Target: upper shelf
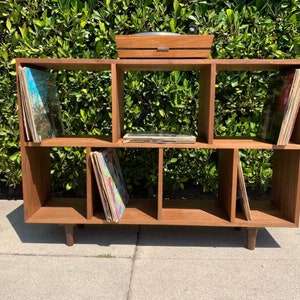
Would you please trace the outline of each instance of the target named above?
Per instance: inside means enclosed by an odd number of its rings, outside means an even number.
[[[107,136],[70,136],[66,137],[58,137],[42,140],[41,143],[26,142],[24,146],[29,147],[78,147],[90,147],[99,148],[103,147],[132,148],[189,148],[216,149],[270,149],[277,150],[281,149],[290,150],[300,150],[300,145],[294,143],[290,143],[284,146],[278,146],[270,143],[249,138],[218,138],[213,140],[213,143],[207,143],[203,141],[199,141],[193,144],[165,143],[126,143],[124,144],[122,139],[120,139],[116,142],[112,142],[111,137]]]
[[[117,65],[121,70],[144,71],[165,71],[180,70],[184,71],[199,70],[215,65],[217,71],[244,71],[267,70],[274,70],[291,67],[296,68],[300,68],[300,59],[90,59],[68,58],[17,58],[16,61],[17,65],[25,65],[40,68],[59,70],[110,70],[112,65]]]

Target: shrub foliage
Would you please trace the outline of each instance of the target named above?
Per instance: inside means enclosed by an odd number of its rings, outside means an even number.
[[[186,0],[96,1],[63,0],[47,1],[30,0],[25,1],[7,0],[0,2],[0,119],[1,125],[0,138],[0,180],[8,186],[17,186],[21,181],[15,71],[15,57],[65,57],[88,58],[117,58],[116,46],[114,38],[116,34],[130,34],[143,31],[168,31],[188,34],[190,24],[198,25],[200,34],[214,34],[215,38],[212,50],[212,58],[298,58],[300,51],[300,2],[296,0],[274,1],[252,0],[244,1],[238,0],[230,1],[216,0],[210,1]],[[152,125],[151,129],[182,130],[196,130],[196,117],[195,112],[198,84],[196,75],[189,72],[173,72],[166,74],[157,72],[149,74],[131,72],[126,75],[125,126],[130,129]],[[63,106],[68,108],[63,115],[66,130],[71,134],[106,134],[110,132],[110,79],[108,73],[95,74],[91,72],[73,73],[62,72],[58,73],[59,93]],[[216,100],[216,135],[255,135],[265,93],[269,74],[240,72],[218,73]],[[167,183],[173,188],[181,188],[188,183],[201,185],[205,191],[215,189],[217,157],[215,151],[204,151],[168,150],[166,154],[165,174]],[[62,185],[65,190],[76,189],[84,174],[85,162],[83,151],[76,149],[53,149],[53,169],[55,190]],[[137,185],[150,186],[156,182],[156,154],[141,151],[137,157],[135,150],[121,153],[129,186]],[[241,153],[248,183],[256,188],[268,189],[271,175],[269,152],[249,152]],[[139,165],[147,160],[146,171],[132,172],[135,164]],[[140,118],[142,110],[147,111],[144,118]],[[74,163],[60,163],[67,160]],[[78,153],[83,154],[80,159]]]

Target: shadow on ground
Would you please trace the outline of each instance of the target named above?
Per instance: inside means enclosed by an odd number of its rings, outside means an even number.
[[[86,225],[82,228],[75,226],[74,233],[75,244],[98,244],[102,246],[107,246],[115,244],[135,244],[144,246],[208,247],[246,247],[247,243],[246,234],[246,229],[237,230],[233,228],[209,227],[179,226],[161,226],[113,225]],[[65,243],[64,227],[53,224],[28,224],[24,223],[23,205],[21,205],[6,216],[19,238],[24,243],[41,243],[50,244]],[[256,248],[280,248],[280,246],[269,233],[267,229],[263,228],[258,232]]]

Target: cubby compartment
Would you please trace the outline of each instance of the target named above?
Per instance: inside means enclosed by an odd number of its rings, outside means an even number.
[[[111,74],[110,70],[106,71],[78,70],[66,70],[52,71],[56,76],[57,96],[61,105],[61,116],[64,126],[64,135],[69,136],[83,137],[86,136],[96,136],[99,138],[103,137],[104,140],[111,139],[112,132],[111,113],[112,115],[111,100]]]
[[[198,65],[193,63],[193,61],[185,61],[185,64],[170,64],[162,61],[158,64],[146,65],[142,64],[137,60],[128,64],[123,60],[120,64],[112,67],[113,113],[113,141],[118,142],[126,133],[137,132],[159,132],[193,134],[197,137],[197,141],[206,142],[212,142],[213,112],[214,85],[215,79],[214,74],[216,66],[204,64]],[[188,98],[183,96],[183,90],[190,90],[190,95]],[[171,127],[169,125],[172,118],[177,120],[176,125]]]
[[[128,224],[132,223],[137,224],[155,224],[158,219],[158,195],[157,186],[158,180],[157,176],[158,164],[158,149],[136,148],[124,148],[122,147],[113,149],[117,155],[126,186],[129,196],[129,201],[119,223]],[[103,208],[101,202],[100,193],[95,178],[95,172],[91,166],[91,187],[93,208],[92,212],[93,216],[90,221],[95,222],[106,223]],[[146,154],[147,160],[142,159],[141,152],[145,155]],[[90,151],[101,151],[101,149],[93,148]],[[148,171],[153,169],[153,174]],[[90,159],[88,165],[91,164]]]
[[[206,225],[213,223],[217,226],[228,225],[233,217],[233,212],[235,203],[236,191],[231,187],[236,178],[236,170],[233,169],[236,164],[236,151],[232,150],[200,149],[184,149],[165,149],[163,168],[163,190],[161,220],[164,222],[178,222],[183,224]],[[189,160],[189,169],[184,171],[181,167],[181,172],[174,173],[181,175],[177,178],[169,178],[168,174],[171,168],[180,168],[180,162],[187,159]],[[211,186],[209,191],[205,191],[202,187],[208,180]],[[196,177],[193,182],[187,182],[187,179],[192,172]],[[175,190],[172,190],[172,185],[175,185]]]
[[[85,221],[87,214],[87,201],[85,185],[86,178],[85,161],[86,161],[84,148],[55,149],[46,147],[26,147],[27,157],[22,159],[22,167],[28,166],[28,171],[22,174],[28,183],[23,189],[25,209],[25,218],[28,222],[41,223],[74,223],[75,220],[80,223]],[[64,170],[68,164],[69,168],[75,167],[74,178],[64,178]],[[62,161],[56,158],[61,151],[67,151],[70,155],[69,161]],[[53,190],[52,186],[55,180],[61,181],[61,191]],[[71,191],[71,184],[70,179],[77,186]],[[63,192],[64,196],[61,195]]]
[[[291,150],[283,150],[277,149],[275,150],[245,150],[241,151],[241,160],[248,161],[244,164],[244,174],[248,195],[251,214],[251,221],[246,221],[241,211],[237,209],[236,219],[235,222],[241,224],[246,224],[259,227],[264,226],[289,226],[298,225],[299,221],[299,193],[296,187],[300,185],[299,167],[300,161],[300,155],[299,151]],[[254,174],[259,174],[261,181],[256,183],[251,181]],[[254,162],[253,157],[257,157]]]
[[[214,128],[214,142],[218,148],[221,145],[233,144],[237,147],[243,148],[272,149],[270,142],[264,139],[260,129],[262,123],[264,111],[264,106],[268,100],[272,99],[274,90],[281,82],[278,77],[280,72],[299,68],[299,60],[272,60],[258,59],[256,60],[244,60],[240,65],[241,60],[218,60],[216,67],[215,107]],[[293,148],[293,143],[299,144],[300,139],[299,130],[300,115],[298,114],[293,134],[287,147]],[[234,108],[234,113],[227,113]],[[247,107],[250,103],[251,109]]]
[[[158,71],[148,72],[144,71],[138,72],[129,71],[124,73],[124,118],[125,120],[123,133],[134,132],[150,132],[155,133],[159,132],[176,133],[184,133],[197,134],[197,127],[199,100],[199,77],[200,75],[198,71],[172,71],[166,72]]]
[[[42,140],[39,146],[50,147],[76,146],[83,147],[96,143],[100,145],[111,143],[112,137],[112,117],[111,64],[106,61],[97,61],[86,59],[79,60],[79,59],[70,60],[56,59],[28,59],[24,58],[17,66],[28,67],[50,73],[52,76],[48,87],[49,91],[51,86],[52,93],[55,98],[53,105],[55,108],[55,114],[49,111],[49,119],[54,117],[59,114],[59,122],[56,122],[57,131],[54,138],[46,139]],[[24,121],[22,117],[19,124],[22,124],[21,137],[29,146],[37,146],[31,141],[27,141],[24,130]],[[20,101],[20,108],[22,108],[22,101]]]
[[[263,107],[266,99],[270,97],[268,89],[269,84],[278,72],[279,71],[219,71],[216,76],[215,114],[214,137],[217,138],[249,138],[256,139],[261,124]]]

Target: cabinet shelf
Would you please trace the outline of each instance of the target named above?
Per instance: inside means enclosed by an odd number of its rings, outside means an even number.
[[[300,150],[300,145],[292,142],[284,146],[279,146],[263,141],[253,138],[215,138],[212,143],[207,143],[204,141],[199,141],[193,144],[167,143],[150,143],[145,142],[141,143],[123,143],[123,139],[119,139],[115,142],[112,142],[112,136],[78,136],[74,137],[70,136],[71,137],[58,137],[42,140],[41,143],[26,142],[23,144],[27,147],[92,147],[96,148],[103,147],[126,148],[180,148],[213,149],[275,149],[296,150]]]
[[[67,137],[65,136],[63,137],[56,137],[42,140],[40,143],[29,142],[25,142],[25,146],[28,147],[111,147],[113,146],[112,141],[112,137],[110,136],[71,136]]]
[[[101,204],[89,155],[94,149],[106,147],[122,149],[128,148],[157,149],[158,155],[158,164],[157,197],[149,199],[130,199],[119,224],[172,225],[245,227],[251,230],[262,227],[299,227],[300,195],[300,130],[296,130],[290,143],[282,147],[250,137],[215,137],[215,127],[216,77],[219,72],[260,71],[274,71],[289,68],[300,68],[300,60],[243,59],[77,59],[19,58],[16,61],[16,67],[25,66],[46,70],[60,71],[74,71],[71,76],[76,76],[76,71],[93,71],[110,73],[105,78],[111,88],[110,110],[111,118],[111,131],[105,136],[65,136],[42,140],[41,143],[34,143],[26,140],[25,135],[20,84],[17,79],[21,154],[22,162],[24,213],[25,221],[29,223],[46,223],[67,225],[66,232],[70,233],[70,226],[77,224],[109,224],[100,208]],[[125,89],[124,80],[126,72],[144,72],[196,71],[200,87],[197,105],[197,142],[193,144],[161,143],[124,143],[122,138],[125,133],[124,116]],[[214,149],[218,157],[218,191],[214,198],[208,197],[201,199],[164,199],[164,153],[168,148],[205,149]],[[248,149],[266,150],[274,151],[271,200],[250,200],[251,220],[247,221],[244,216],[237,208],[237,166],[239,151]],[[86,157],[86,194],[84,198],[55,198],[51,196],[51,180],[50,149],[57,147],[81,147]],[[72,240],[67,240],[67,244],[72,244]],[[298,115],[297,128],[300,122]],[[253,238],[249,244],[253,245]],[[250,231],[252,236],[255,231]]]
[[[252,220],[247,222],[241,212],[238,212],[234,221],[230,222],[228,217],[220,205],[217,200],[186,200],[181,199],[177,200],[167,200],[167,204],[162,209],[162,216],[159,220],[157,216],[156,199],[131,199],[127,206],[122,218],[118,224],[149,225],[171,225],[192,226],[247,227],[298,227],[291,221],[279,210],[273,207],[272,201],[257,201],[251,203],[251,210]],[[68,224],[112,224],[105,221],[104,212],[96,212],[90,219],[86,218],[85,199],[64,198],[64,199],[55,198],[48,202],[27,219],[28,223]]]
[[[110,70],[112,65],[117,65],[122,69],[128,71],[148,71],[159,70],[163,71],[178,70],[196,70],[205,67],[210,67],[211,65],[215,65],[218,71],[246,71],[277,70],[286,67],[291,67],[296,68],[300,67],[300,59],[90,59],[68,58],[17,58],[17,64],[24,65],[32,67],[56,70]]]

